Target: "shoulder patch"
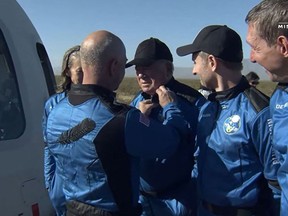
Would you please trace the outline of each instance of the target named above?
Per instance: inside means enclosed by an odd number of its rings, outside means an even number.
[[[72,128],[68,130],[63,132],[60,136],[57,141],[62,144],[69,144],[73,142],[78,140],[83,137],[90,132],[96,127],[96,123],[91,119],[90,118],[86,118],[83,120],[78,124]]]
[[[230,135],[236,132],[240,129],[241,125],[241,119],[239,115],[233,115],[231,116],[224,121],[223,128],[225,133],[229,135]]]

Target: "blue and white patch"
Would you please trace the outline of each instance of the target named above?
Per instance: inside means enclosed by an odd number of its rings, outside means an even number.
[[[239,115],[232,115],[231,117],[227,118],[224,122],[223,128],[225,133],[229,135],[232,134],[236,132],[240,129],[241,125],[241,119]]]

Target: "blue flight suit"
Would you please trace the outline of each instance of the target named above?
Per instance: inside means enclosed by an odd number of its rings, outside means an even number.
[[[47,145],[56,162],[56,173],[63,181],[63,189],[66,199],[67,211],[76,215],[86,214],[82,207],[92,210],[121,215],[140,215],[141,211],[138,204],[139,190],[139,163],[140,157],[146,158],[165,157],[175,153],[182,136],[186,136],[189,132],[188,124],[183,118],[181,112],[174,103],[170,103],[164,107],[163,113],[164,123],[160,124],[146,117],[138,110],[116,102],[114,93],[102,87],[94,85],[72,85],[67,97],[60,101],[49,114],[46,126],[44,128],[47,139]],[[159,146],[159,140],[164,140],[163,144]]]
[[[278,181],[280,186],[282,190],[281,199],[281,207],[280,216],[287,216],[288,214],[288,155],[288,138],[287,134],[288,124],[288,84],[279,84],[273,94],[270,101],[270,109],[272,117],[273,125],[273,144],[280,162],[280,167],[278,173]]]
[[[255,88],[250,86],[246,78],[242,77],[240,83],[235,87],[225,91],[212,93],[208,98],[209,102],[202,106],[200,111],[197,138],[197,144],[200,150],[197,160],[198,164],[198,183],[199,197],[201,201],[199,207],[199,216],[227,215],[231,216],[242,215],[275,215],[273,203],[273,195],[270,188],[268,187],[267,180],[272,182],[277,181],[277,172],[279,167],[279,163],[272,148],[271,139],[272,122],[270,117],[269,106],[269,98]]]
[[[44,151],[44,175],[46,188],[48,189],[49,196],[52,204],[56,212],[56,216],[64,216],[66,211],[65,200],[65,196],[63,192],[63,183],[61,179],[58,175],[55,175],[56,164],[54,158],[48,148],[46,142],[46,134],[44,133],[43,135],[45,144]],[[45,102],[43,119],[42,122],[43,128],[46,127],[46,124],[48,116],[51,111],[59,102],[60,101],[66,97],[66,92],[62,92],[53,95]]]
[[[181,216],[196,215],[196,209],[197,205],[196,196],[196,184],[195,179],[190,178],[194,164],[195,139],[199,110],[200,106],[207,100],[196,90],[177,81],[172,77],[170,81],[164,86],[177,94],[178,108],[182,111],[184,118],[190,123],[190,132],[189,136],[183,137],[180,145],[175,153],[170,157],[159,157],[149,160],[141,159],[140,180],[141,185],[140,188],[141,193],[140,197],[140,201],[143,207],[143,211],[142,216]],[[153,101],[155,96],[151,96],[141,91],[136,96],[131,103],[131,106],[138,107],[140,101],[151,98]],[[153,109],[149,117],[161,123],[163,120],[162,116],[163,110],[159,105],[158,107]],[[161,145],[161,142],[156,145]]]

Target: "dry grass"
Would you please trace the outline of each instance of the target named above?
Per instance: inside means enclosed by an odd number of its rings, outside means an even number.
[[[124,78],[123,82],[122,82],[117,91],[117,97],[120,102],[126,103],[130,103],[130,101],[134,98],[135,94],[139,91],[139,87],[137,83],[136,78],[132,77],[126,77],[128,78]],[[272,94],[275,88],[276,84],[270,81],[260,81],[260,84],[258,85],[258,89],[262,91],[269,96]],[[200,88],[199,87],[199,80],[193,79],[179,79],[177,80],[188,85],[196,89]],[[56,82],[59,83],[61,77],[57,76],[56,77]]]
[[[137,82],[135,78],[125,78],[119,87],[118,92],[117,90],[118,100],[125,103],[130,103],[130,102],[138,91],[139,91],[139,88]],[[258,84],[258,89],[265,93],[266,95],[271,96],[275,88],[276,84],[270,81],[261,81],[259,85]],[[198,89],[200,87],[199,82],[199,80],[191,79],[176,79],[179,81],[185,84],[194,88],[194,89]]]

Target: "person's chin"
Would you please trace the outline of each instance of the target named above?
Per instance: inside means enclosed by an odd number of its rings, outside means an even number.
[[[150,95],[154,95],[155,93],[155,91],[150,89],[151,88],[141,88],[143,92],[144,92]]]
[[[150,85],[146,84],[142,84],[141,87],[142,90],[146,92],[147,91],[151,90],[151,89]]]

